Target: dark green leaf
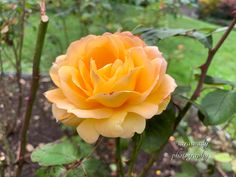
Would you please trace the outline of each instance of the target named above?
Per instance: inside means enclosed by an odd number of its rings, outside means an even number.
[[[149,153],[153,153],[159,150],[164,145],[165,145],[168,140],[169,136],[173,133],[173,129],[175,118],[175,112],[173,106],[170,104],[169,103],[168,109],[164,111],[161,115],[156,116],[151,119],[147,121],[147,125],[144,134],[142,148],[145,152]]]
[[[187,93],[191,91],[191,87],[189,86],[177,86],[177,87],[174,92],[174,94],[180,94]]]
[[[233,87],[236,87],[236,83],[234,82],[229,81],[221,79],[221,78],[214,77],[210,76],[206,76],[204,83],[206,84],[215,85],[229,85]],[[197,77],[199,77],[198,75]]]
[[[209,125],[215,125],[223,123],[229,120],[231,117],[236,111],[236,91],[230,91],[217,89],[217,90],[214,91],[207,94],[203,99],[201,103],[201,107],[203,107],[206,112],[208,116],[204,117],[203,122],[204,124]]]

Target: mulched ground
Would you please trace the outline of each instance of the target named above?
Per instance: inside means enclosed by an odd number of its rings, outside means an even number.
[[[40,83],[40,87],[38,92],[36,101],[33,109],[33,113],[32,120],[30,125],[28,142],[27,149],[28,152],[27,157],[29,157],[33,149],[40,145],[60,139],[62,136],[70,134],[76,132],[69,132],[62,129],[60,124],[56,122],[51,113],[51,105],[48,103],[43,95],[44,92],[53,86],[49,78],[46,76],[41,78]],[[10,143],[9,148],[10,147],[16,155],[17,151],[17,147],[20,129],[22,120],[16,120],[15,117],[17,106],[17,87],[15,83],[14,76],[6,76],[0,83],[0,117],[2,128],[0,126],[0,141],[3,140],[3,135],[6,133],[4,129],[7,131],[9,143]],[[181,160],[171,160],[172,153],[173,154],[180,149],[172,142],[167,145],[162,154],[160,158],[154,164],[150,172],[146,177],[167,177],[174,176],[176,172],[180,171],[180,166]],[[106,164],[115,163],[114,154],[115,144],[114,139],[109,139],[103,138],[102,143],[98,147],[96,153],[102,161],[103,160]],[[28,158],[27,163],[24,167],[22,177],[33,177],[36,169],[38,168],[38,165],[30,161],[30,158]],[[193,132],[192,130],[194,136],[205,136],[207,132],[205,129],[200,129],[199,121],[192,119],[194,120],[189,124],[193,126]],[[29,88],[30,80],[27,75],[21,82],[23,86],[24,99],[23,109],[26,103]],[[148,155],[142,152],[137,161],[136,170],[140,171],[145,164],[146,164],[148,159]],[[130,150],[128,149],[125,153],[126,158],[128,159]],[[3,147],[6,144],[0,144],[0,152],[3,151]],[[116,176],[116,172],[111,172],[111,176]],[[222,175],[215,173],[214,177],[219,177]],[[231,177],[229,173],[229,177]]]

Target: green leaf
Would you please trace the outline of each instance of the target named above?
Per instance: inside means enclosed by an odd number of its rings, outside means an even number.
[[[193,164],[189,162],[183,161],[181,165],[181,171],[183,172],[179,173],[177,173],[177,174],[173,176],[175,177],[190,177],[188,176],[195,177],[198,173],[198,172],[197,168]]]
[[[186,86],[182,85],[183,86],[177,86],[177,87],[174,92],[173,94],[180,94],[189,93],[191,91],[191,87],[190,86]]]
[[[78,166],[78,167],[67,169],[66,168],[62,166],[58,166],[42,167],[36,171],[36,173],[35,177],[78,177],[86,177],[84,176],[92,177],[96,176],[97,177],[108,177],[109,175],[108,176],[109,173],[107,167],[99,160],[92,158],[88,159],[84,159]]]
[[[236,111],[236,91],[230,91],[217,89],[217,90],[214,91],[207,94],[203,99],[201,103],[201,107],[206,111],[207,115],[202,118],[203,123],[207,125],[215,125],[223,123],[229,120],[231,117]]]
[[[218,153],[214,155],[214,160],[217,160],[215,161],[226,163],[231,161],[232,159],[232,157],[228,154],[230,153]]]
[[[70,138],[70,140],[79,150],[80,157],[86,157],[91,154],[92,150],[93,152],[93,147],[92,145],[85,142],[78,136],[73,136],[75,137]]]
[[[205,84],[216,85],[229,85],[233,87],[236,87],[236,83],[234,82],[229,81],[221,79],[221,78],[214,77],[207,75],[204,81]]]
[[[212,43],[213,45],[211,33],[208,33],[208,34],[200,32],[200,30],[192,29],[177,29],[161,28],[157,29],[153,28],[139,28],[134,31],[135,34],[141,34],[141,38],[143,38],[148,43],[152,43],[152,44],[160,40],[162,40],[170,37],[179,36],[183,36],[195,39],[197,40],[207,48],[212,48]]]
[[[93,159],[85,159],[79,167],[75,169],[68,171],[66,177],[86,177],[84,176],[93,177],[108,177],[109,175],[108,170],[104,164],[99,160],[95,159],[91,158]]]
[[[31,158],[33,162],[37,162],[42,166],[60,165],[64,164],[68,164],[73,162],[79,159],[80,158],[78,148],[68,140],[67,140],[56,143],[50,143],[38,148],[32,153]]]
[[[61,175],[66,173],[66,169],[64,167],[60,166],[55,166],[51,167],[42,167],[36,171],[35,177],[61,177]]]
[[[157,151],[164,145],[165,145],[168,140],[168,139],[173,132],[173,128],[175,119],[175,114],[174,110],[173,105],[169,104],[168,109],[164,111],[161,115],[158,115],[147,121],[146,129],[145,130],[143,140],[142,148],[145,152],[149,153],[153,153]]]

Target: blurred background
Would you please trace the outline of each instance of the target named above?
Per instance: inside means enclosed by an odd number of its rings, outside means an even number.
[[[29,141],[26,151],[31,152],[40,144],[56,140],[65,135],[71,134],[71,130],[67,127],[56,124],[51,114],[50,106],[45,100],[42,93],[50,87],[53,87],[48,76],[49,69],[56,57],[64,53],[71,42],[89,34],[95,34],[99,35],[105,32],[128,31],[134,32],[142,28],[185,29],[207,31],[218,28],[222,29],[229,24],[232,19],[232,12],[236,7],[236,0],[65,0],[46,0],[47,11],[50,21],[40,66],[42,75],[39,93],[33,113],[33,122],[30,128]],[[29,87],[30,75],[32,68],[32,61],[40,15],[38,0],[26,0],[24,11],[22,8],[22,1],[14,0],[0,0],[0,72],[1,76],[0,89],[0,156],[9,153],[6,149],[16,150],[17,141],[21,119],[16,118],[22,116]],[[214,159],[210,158],[208,162],[185,163],[181,160],[173,161],[164,160],[170,158],[170,154],[163,154],[163,159],[153,167],[150,176],[163,176],[187,177],[200,172],[200,176],[207,176],[210,169],[213,176],[233,177],[236,172],[236,162],[232,157],[229,161],[229,153],[235,153],[236,145],[236,116],[232,117],[229,123],[219,125],[208,128],[202,125],[198,120],[194,112],[192,121],[184,120],[181,124],[181,128],[172,140],[187,138],[191,140],[198,139],[203,140],[207,137],[213,137],[208,152],[226,153]],[[179,92],[189,96],[198,78],[199,66],[206,60],[208,49],[194,39],[178,36],[154,41],[150,45],[157,45],[168,62],[168,73],[174,77],[179,87]],[[216,55],[210,68],[208,74],[214,77],[223,78],[235,84],[236,80],[235,68],[236,64],[236,31],[234,30]],[[27,164],[24,171],[24,177],[31,176],[37,168],[37,164]],[[224,30],[217,30],[213,35],[213,44],[222,36]],[[115,145],[108,141],[106,145],[99,150],[106,153]],[[166,151],[171,153],[174,145],[170,144]],[[22,101],[22,110],[16,105]],[[203,96],[209,93],[207,89],[203,91]],[[24,18],[22,27],[22,13]],[[190,148],[191,153],[196,151]],[[221,167],[216,166],[222,163]]]

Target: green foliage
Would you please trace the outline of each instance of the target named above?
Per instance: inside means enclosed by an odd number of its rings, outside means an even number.
[[[188,176],[195,177],[198,173],[198,171],[196,167],[194,167],[196,166],[190,163],[191,162],[183,161],[181,165],[181,171],[183,172],[180,172],[173,176],[174,177],[190,177]]]
[[[95,177],[93,176],[100,177],[107,177],[108,175],[108,170],[104,164],[100,161],[96,159],[92,158],[88,159],[86,159],[80,163],[77,164],[73,167],[58,166],[42,167],[41,168],[37,170],[36,175],[35,177],[62,177],[60,176],[67,177]]]
[[[33,162],[36,162],[43,166],[59,165],[68,164],[76,161],[84,157],[90,153],[92,148],[87,144],[83,143],[78,137],[75,137],[75,138],[71,140],[67,139],[54,143],[50,143],[38,148],[32,153],[31,158]]]
[[[203,123],[207,125],[215,125],[223,123],[229,120],[236,111],[236,91],[232,90],[228,91],[229,90],[224,90],[218,89],[214,91],[207,94],[203,99],[201,103],[201,107],[206,111],[207,114],[208,115],[203,117]]]
[[[195,29],[166,29],[168,28],[162,29],[145,28],[141,28],[136,31],[136,33],[140,33],[142,38],[146,40],[149,43],[155,43],[159,41],[170,37],[177,36],[184,36],[192,38],[197,40],[207,48],[212,48],[212,41],[211,34],[205,34],[200,32]]]
[[[36,177],[62,177],[60,176],[69,177],[78,177],[91,176],[104,177],[108,176],[108,170],[102,162],[90,156],[93,150],[92,146],[84,142],[77,136],[67,139],[62,139],[61,141],[47,144],[37,149],[32,153],[31,158],[33,162],[38,162],[42,167],[36,171]]]
[[[226,80],[216,77],[209,76],[207,75],[204,81],[205,84],[214,85],[218,86],[221,85],[230,85],[232,87],[236,87],[236,82],[233,82]],[[199,75],[198,76],[199,78]]]
[[[226,30],[226,28],[213,28],[193,29],[180,29],[160,28],[157,29],[153,28],[139,28],[134,31],[134,33],[141,34],[141,37],[149,43],[155,44],[157,42],[164,39],[176,36],[182,36],[191,38],[195,39],[200,42],[203,46],[209,49],[211,49],[213,44],[213,41],[212,34]]]
[[[56,165],[67,164],[77,160],[78,157],[79,159],[78,150],[68,141],[60,143],[52,143],[42,146],[44,147],[39,148],[35,151],[32,153],[31,158],[33,162],[37,162],[41,165],[45,166]]]
[[[146,128],[144,134],[142,148],[145,152],[149,153],[153,153],[159,151],[163,145],[165,145],[168,140],[168,139],[173,132],[173,129],[175,117],[175,113],[173,107],[174,106],[170,104],[168,109],[164,111],[161,115],[156,116],[149,120],[147,122]]]
[[[61,177],[62,174],[66,173],[66,169],[62,166],[55,166],[53,167],[42,167],[36,171],[35,177]]]
[[[223,153],[218,153],[214,155],[214,160],[217,160],[215,161],[226,163],[231,161],[232,159],[232,157],[228,154],[230,153],[225,153],[227,152]]]

